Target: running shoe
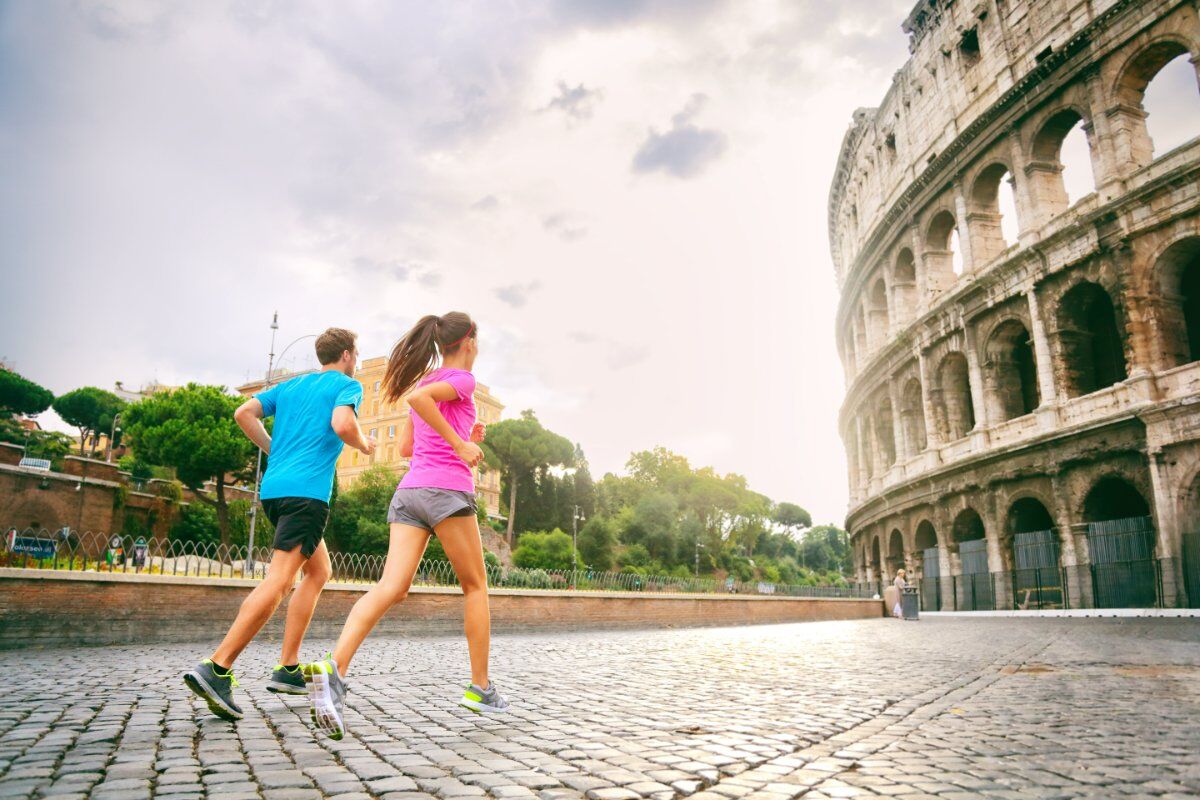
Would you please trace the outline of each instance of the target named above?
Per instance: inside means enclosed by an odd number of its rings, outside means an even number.
[[[271,692],[280,694],[301,695],[307,694],[307,689],[300,665],[290,670],[280,664],[275,667],[267,684],[266,689]]]
[[[206,702],[211,712],[223,719],[234,721],[243,718],[243,712],[232,699],[232,690],[239,686],[231,670],[222,675],[211,660],[206,659],[193,669],[185,673],[183,677],[185,683],[192,691]]]
[[[504,713],[508,711],[509,703],[497,690],[493,681],[489,681],[488,689],[481,689],[475,684],[469,684],[464,693],[463,699],[460,701],[460,705],[478,713]]]
[[[301,669],[306,683],[311,706],[311,717],[315,726],[335,741],[341,740],[345,735],[344,702],[346,687],[330,654],[321,661],[303,665]]]

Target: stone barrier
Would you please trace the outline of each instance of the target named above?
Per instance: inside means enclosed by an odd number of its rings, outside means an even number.
[[[234,618],[243,599],[257,582],[251,580],[47,571],[31,569],[0,569],[0,650],[38,647],[216,641]],[[495,589],[489,591],[493,630],[498,633],[528,631],[723,626],[882,617],[882,606],[879,600],[726,595]],[[406,599],[383,618],[376,632],[411,636],[456,634],[462,631],[462,593],[455,587],[413,587]],[[369,586],[329,584],[325,587],[308,635],[335,638],[353,604]],[[280,639],[286,610],[282,605],[261,636],[265,640]]]

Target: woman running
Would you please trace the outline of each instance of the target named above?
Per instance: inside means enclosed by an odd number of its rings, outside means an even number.
[[[410,467],[396,490],[388,512],[391,538],[381,580],[356,602],[333,651],[327,659],[304,666],[315,724],[332,738],[339,741],[345,733],[343,679],[358,648],[386,611],[406,597],[431,534],[437,535],[456,574],[465,598],[465,632],[470,653],[471,682],[459,704],[477,712],[506,712],[508,705],[488,678],[490,617],[484,556],[477,522],[472,468],[482,460],[483,425],[477,422],[473,397],[476,381],[470,370],[477,355],[477,327],[467,314],[455,311],[442,316],[424,316],[393,348],[383,382],[385,397],[390,403],[405,398],[412,411],[401,433],[401,454],[410,457]]]

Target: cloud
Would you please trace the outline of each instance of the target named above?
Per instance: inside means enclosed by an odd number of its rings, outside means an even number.
[[[543,218],[543,229],[556,234],[564,241],[572,242],[580,239],[587,235],[587,228],[577,224],[573,224],[566,213],[556,213]]]
[[[568,86],[565,82],[559,80],[558,85],[559,94],[544,107],[542,111],[558,110],[563,112],[570,120],[576,122],[592,118],[595,106],[603,96],[601,90],[588,89],[581,83],[573,88]]]
[[[632,167],[635,172],[646,173],[661,171],[681,179],[695,178],[711,163],[722,156],[727,148],[727,137],[719,130],[698,128],[692,121],[708,99],[705,95],[698,93],[693,95],[683,109],[672,117],[672,126],[670,130],[661,134],[652,129],[633,158]]]
[[[513,284],[498,288],[493,292],[494,296],[502,302],[514,308],[520,308],[526,305],[530,294],[542,286],[540,282],[535,280],[524,284]]]
[[[488,194],[471,204],[470,209],[477,211],[491,211],[499,208],[500,202],[496,196],[492,194]]]
[[[401,283],[406,282],[411,279],[415,280],[423,286],[437,286],[441,280],[441,276],[429,268],[421,264],[396,261],[378,260],[360,256],[353,259],[351,263],[354,270],[364,276],[372,278],[386,277]]]

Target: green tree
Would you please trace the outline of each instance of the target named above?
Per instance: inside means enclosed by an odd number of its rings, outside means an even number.
[[[124,414],[124,427],[139,456],[154,464],[173,468],[180,481],[193,491],[197,500],[214,507],[222,544],[230,544],[229,508],[225,490],[230,477],[248,471],[255,448],[233,419],[233,413],[241,402],[240,398],[226,394],[223,387],[190,384],[170,392],[153,395],[129,407]],[[203,490],[208,481],[215,483],[213,497]]]
[[[793,530],[800,528],[808,528],[812,526],[812,521],[810,513],[800,506],[789,502],[782,502],[775,506],[772,516],[772,520],[786,529]]]
[[[0,441],[24,446],[27,457],[48,459],[57,464],[71,450],[72,444],[70,437],[56,431],[29,430],[22,427],[16,419],[0,417]]]
[[[619,543],[615,525],[607,518],[600,516],[592,516],[578,533],[578,543],[579,557],[584,564],[593,569],[607,572],[613,568]]]
[[[80,433],[80,456],[84,455],[86,444],[90,439],[94,455],[101,434],[109,431],[115,418],[126,406],[125,402],[110,392],[96,387],[83,387],[60,396],[53,401],[52,407],[65,422],[79,429]]]
[[[339,489],[331,500],[331,512],[326,534],[330,546],[337,551],[371,554],[386,554],[389,541],[389,527],[386,520],[388,507],[398,482],[398,475],[386,465],[376,464],[363,472],[349,488]]]
[[[0,411],[8,415],[37,415],[50,406],[54,399],[52,392],[14,372],[0,368]]]
[[[172,540],[186,543],[207,544],[214,544],[220,542],[220,530],[217,522],[215,510],[208,506],[196,504],[190,504],[181,508],[180,512],[170,530],[169,535]]]
[[[563,531],[556,529],[549,532],[528,532],[521,535],[519,545],[513,553],[513,562],[515,566],[527,569],[570,569],[572,560],[572,538]]]
[[[533,411],[526,409],[518,419],[505,420],[489,426],[484,448],[489,465],[502,468],[502,475],[508,486],[508,524],[506,534],[511,547],[515,527],[519,484],[533,482],[537,473],[552,466],[569,466],[572,462],[575,449],[569,440],[544,428],[538,421]]]

